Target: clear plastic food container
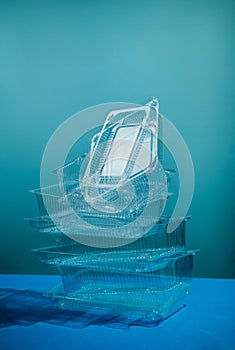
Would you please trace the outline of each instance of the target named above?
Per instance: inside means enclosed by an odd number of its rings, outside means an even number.
[[[146,325],[155,325],[171,315],[182,307],[183,300],[190,290],[190,284],[192,276],[193,256],[196,252],[192,251],[176,255],[168,259],[159,259],[156,269],[150,273],[140,272],[133,274],[107,274],[100,276],[99,271],[80,271],[80,285],[76,280],[76,274],[70,275],[68,281],[66,277],[62,272],[63,284],[56,287],[49,291],[48,295],[58,300],[59,304],[62,309],[76,310],[87,316],[94,324],[94,317],[98,320],[105,318],[113,321],[115,317],[118,323]],[[76,285],[74,290],[71,285]]]
[[[80,259],[75,257],[64,261],[56,265],[61,275],[65,293],[71,293],[77,291],[100,291],[104,291],[113,289],[117,290],[130,289],[134,288],[138,290],[145,290],[149,288],[153,288],[159,291],[166,291],[179,285],[186,285],[190,284],[192,275],[193,259],[195,251],[190,252],[182,252],[170,257],[160,258],[153,261],[140,260],[136,262],[135,258],[127,262],[119,260],[118,264],[109,262],[98,263],[85,267],[80,265]]]
[[[79,185],[79,172],[80,164],[83,160],[83,156],[65,166],[54,171],[57,175],[59,183],[41,188],[31,190],[30,192],[34,194],[36,198],[40,215],[43,216],[48,214],[44,202],[49,205],[53,213],[66,214],[71,211],[71,207],[78,210],[83,213],[94,215],[100,212],[96,210],[85,201]],[[151,179],[147,179],[144,177],[140,177],[134,185],[138,192],[144,192],[144,190],[148,191],[148,188],[153,185]],[[168,186],[170,185],[171,177],[175,174],[175,170],[165,169],[164,174],[166,177]],[[155,189],[155,196],[154,194],[153,199],[161,195],[166,195],[165,187]],[[140,207],[146,198],[140,197],[138,203],[134,203],[136,207]],[[112,213],[106,213],[102,212],[103,215],[112,215]]]
[[[64,292],[63,285],[58,285],[46,294],[58,300],[61,309],[77,311],[83,315],[85,324],[111,324],[112,326],[116,323],[119,329],[121,324],[128,325],[151,326],[155,326],[183,307],[183,300],[190,293],[190,288],[185,285],[179,285],[176,287],[170,288],[166,291],[162,292],[155,288],[146,290],[125,289],[121,291],[119,290],[87,292],[79,291],[69,294]]]
[[[156,192],[155,196],[145,209],[145,203],[140,203],[133,207],[132,205],[120,212],[110,213],[100,211],[88,205],[80,194],[68,196],[61,194],[59,186],[55,185],[32,191],[36,196],[39,208],[39,212],[43,219],[30,220],[30,224],[36,226],[46,232],[54,231],[56,226],[57,230],[63,232],[69,236],[74,236],[78,235],[83,236],[111,237],[117,239],[120,237],[127,239],[139,238],[144,233],[157,223],[164,210],[166,199],[169,193]],[[50,221],[47,210],[49,207],[51,221]],[[142,214],[144,211],[144,217]],[[139,218],[141,215],[141,221]]]
[[[78,158],[62,167],[58,168],[52,172],[57,176],[58,182],[60,189],[63,194],[69,194],[77,191],[81,194],[80,185],[80,173],[81,167],[85,167],[86,161],[87,163],[86,155],[83,156]],[[170,184],[172,178],[175,173],[175,170],[169,169],[164,169],[164,172],[166,177],[168,188]],[[143,184],[143,181],[147,181],[145,177],[140,177],[138,180],[139,183]],[[148,183],[150,180],[150,185],[154,186],[154,179],[150,177],[150,178],[147,179]]]
[[[63,234],[58,232],[51,233],[57,243],[55,246],[36,249],[35,250],[43,262],[50,264],[56,264],[66,259],[73,257],[78,257],[81,261],[89,261],[93,263],[103,261],[118,260],[123,261],[126,259],[133,258],[137,261],[141,259],[149,259],[153,260],[159,257],[173,254],[184,249],[185,247],[185,225],[189,217],[186,217],[180,224],[175,231],[171,233],[167,233],[166,230],[169,220],[163,219],[150,230],[149,232],[139,239],[127,245],[113,248],[97,248],[84,245],[74,241]]]

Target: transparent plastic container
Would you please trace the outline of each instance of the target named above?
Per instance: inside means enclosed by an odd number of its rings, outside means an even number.
[[[35,196],[38,204],[39,212],[43,219],[32,219],[30,222],[34,229],[45,230],[50,229],[54,230],[53,220],[50,221],[47,210],[46,208],[50,207],[50,216],[56,219],[57,226],[59,230],[65,225],[69,225],[72,221],[71,232],[73,227],[74,227],[73,231],[77,229],[74,225],[74,213],[89,223],[102,226],[113,225],[119,226],[135,220],[136,217],[141,214],[145,207],[146,203],[146,199],[145,195],[140,196],[137,204],[130,200],[130,205],[122,211],[112,213],[103,211],[103,206],[100,211],[89,205],[84,199],[81,193],[78,180],[77,179],[81,163],[85,157],[82,157],[55,171],[59,180],[59,184],[37,189],[31,191]],[[170,194],[160,190],[152,196],[152,204],[147,197],[147,199],[150,204],[149,211],[149,216],[154,215],[159,217],[164,207],[166,199]],[[146,182],[144,181],[136,183],[136,188],[140,189],[137,191],[144,193],[146,186]],[[175,171],[171,170],[164,170],[168,185]],[[81,228],[84,226],[81,222]],[[152,209],[154,212],[150,213]]]
[[[77,311],[83,313],[86,318],[88,324],[103,324],[114,323],[121,324],[147,326],[156,325],[183,307],[183,299],[189,294],[190,290],[187,285],[179,285],[166,291],[162,292],[156,289],[141,290],[140,291],[133,289],[105,291],[86,292],[78,291],[69,294],[65,293],[62,285],[58,285],[46,294],[56,299],[59,303],[61,309]]]
[[[39,212],[43,219],[30,220],[30,224],[38,227],[40,231],[40,225],[42,231],[46,232],[55,231],[55,225],[57,230],[63,232],[69,236],[79,235],[82,236],[93,236],[112,237],[117,240],[120,237],[127,239],[139,238],[143,233],[148,231],[150,227],[154,226],[163,212],[168,193],[156,192],[155,197],[148,204],[148,210],[145,209],[145,203],[140,202],[139,205],[129,207],[120,212],[111,213],[103,212],[89,206],[78,192],[67,195],[62,194],[58,185],[54,185],[32,191],[36,196],[39,208]],[[145,214],[141,221],[137,219],[143,212],[145,210]],[[48,206],[50,209],[50,220],[47,211]]]
[[[192,252],[183,252],[164,258],[160,258],[154,261],[140,261],[136,264],[135,258],[127,263],[126,261],[119,261],[118,265],[109,262],[96,264],[86,268],[79,263],[79,258],[74,258],[68,259],[56,265],[61,275],[65,293],[72,293],[76,291],[109,291],[112,289],[119,290],[135,288],[137,292],[144,289],[153,288],[162,292],[180,285],[189,285],[192,277],[193,258],[195,251]],[[136,265],[138,270],[135,270]]]
[[[95,316],[99,319],[99,317],[106,317],[111,320],[116,316],[118,324],[123,322],[129,324],[149,325],[158,323],[168,317],[181,308],[184,299],[190,291],[190,285],[192,277],[193,257],[197,251],[189,251],[166,258],[157,259],[154,270],[148,272],[144,271],[139,271],[135,273],[104,273],[96,270],[78,269],[74,266],[74,273],[64,271],[65,264],[69,265],[70,261],[60,266],[63,284],[59,285],[48,292],[50,296],[57,299],[61,308],[64,309],[74,310]]]
[[[58,168],[52,172],[57,176],[58,182],[61,192],[62,193],[66,195],[77,191],[81,194],[80,185],[80,173],[81,167],[85,167],[88,160],[87,161],[86,155],[82,155],[84,156],[78,158],[62,167]],[[172,178],[175,173],[175,170],[169,169],[164,169],[165,174],[167,182],[167,185],[170,186],[170,183]],[[141,179],[141,176],[138,180],[139,183],[143,184],[143,180],[147,180],[143,177]],[[149,184],[154,185],[153,179],[151,178],[147,181],[153,181]]]
[[[175,231],[171,233],[167,233],[166,230],[169,220],[163,219],[150,230],[149,232],[139,239],[127,245],[113,248],[96,248],[87,246],[74,241],[61,233],[52,234],[57,244],[55,246],[36,249],[35,250],[43,262],[50,264],[56,264],[66,259],[73,257],[79,257],[80,260],[95,264],[101,261],[108,262],[116,260],[117,265],[119,261],[127,261],[134,258],[137,262],[140,260],[154,260],[159,257],[171,255],[184,249],[185,247],[185,225],[189,217],[186,217],[180,224]]]

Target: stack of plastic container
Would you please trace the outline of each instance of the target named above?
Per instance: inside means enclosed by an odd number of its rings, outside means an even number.
[[[165,204],[169,194],[168,190],[174,171],[164,170],[162,166],[162,154],[158,139],[159,127],[157,99],[153,99],[147,105],[130,109],[113,111],[107,117],[101,132],[92,138],[90,154],[83,156],[55,171],[58,179],[58,184],[32,191],[37,199],[40,216],[29,220],[32,227],[39,232],[47,233],[55,240],[52,246],[35,250],[43,262],[56,266],[62,278],[62,283],[47,293],[57,299],[61,309],[76,310],[83,313],[85,324],[97,323],[97,319],[102,318],[108,324],[116,323],[130,325],[155,325],[181,308],[183,298],[188,294],[191,281],[194,251],[185,251],[185,225],[188,218],[169,218],[164,215]],[[172,232],[167,234],[167,227],[171,223],[176,229]]]

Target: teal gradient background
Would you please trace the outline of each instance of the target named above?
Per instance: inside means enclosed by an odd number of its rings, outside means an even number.
[[[195,276],[235,278],[235,213],[234,192],[235,166],[234,162],[235,98],[235,2],[226,0],[214,1],[168,1],[128,1],[24,1],[0,0],[0,83],[1,147],[1,220],[0,273],[56,273],[52,269],[39,262],[37,257],[30,249],[43,246],[47,239],[31,230],[24,218],[37,215],[36,204],[28,189],[39,187],[40,164],[44,149],[54,130],[67,118],[78,111],[95,104],[114,101],[144,103],[149,96],[154,95],[160,99],[161,113],[171,120],[181,133],[188,145],[194,162],[196,179],[194,198],[190,210],[192,218],[187,227],[187,247],[202,249],[195,260]]]

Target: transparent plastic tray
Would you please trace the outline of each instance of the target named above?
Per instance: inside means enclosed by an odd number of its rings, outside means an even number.
[[[139,261],[137,265],[135,261],[129,262],[123,261],[119,261],[117,265],[109,263],[105,263],[94,264],[86,269],[80,265],[79,258],[72,258],[64,261],[57,265],[58,270],[62,278],[64,289],[66,293],[71,293],[78,290],[83,291],[104,291],[113,289],[117,290],[130,289],[134,288],[140,291],[144,289],[153,288],[162,292],[174,288],[179,285],[188,285],[191,281],[192,276],[193,258],[195,251],[190,252],[182,252],[167,258],[160,258],[154,261],[146,262],[144,260],[142,265]],[[137,266],[138,270],[134,272],[133,266]]]
[[[87,246],[74,241],[61,233],[53,234],[56,243],[56,246],[35,249],[41,261],[51,264],[56,264],[64,260],[78,255],[82,261],[87,260],[91,262],[108,261],[113,260],[118,261],[119,258],[122,261],[131,259],[142,260],[153,260],[159,257],[170,255],[175,253],[184,249],[185,245],[185,224],[189,217],[186,217],[180,224],[175,231],[171,233],[167,233],[166,230],[169,220],[163,219],[157,224],[146,234],[141,238],[127,245],[113,248],[96,248]]]
[[[156,223],[163,212],[168,194],[169,193],[156,193],[155,197],[149,204],[146,211],[145,206],[142,202],[139,206],[131,206],[121,212],[109,213],[99,211],[87,205],[81,196],[77,194],[69,198],[60,192],[59,186],[55,185],[33,191],[37,199],[40,214],[45,221],[39,219],[35,224],[41,225],[42,230],[54,231],[54,224],[51,225],[46,208],[50,207],[50,216],[53,222],[56,223],[56,229],[69,235],[92,236],[112,237],[115,239],[119,237],[127,239],[137,238],[141,236],[143,231],[146,232]],[[144,217],[142,214],[140,221],[138,219],[145,209]],[[34,224],[31,219],[31,224]]]
[[[52,225],[55,220],[59,229],[65,225],[71,225],[75,230],[80,229],[87,228],[89,231],[89,228],[97,230],[98,226],[110,228],[111,227],[116,228],[134,221],[141,213],[140,208],[135,208],[135,210],[129,211],[121,214],[115,215],[108,215],[104,213],[100,212],[91,212],[87,213],[80,207],[74,210],[67,204],[64,205],[64,210],[67,206],[66,210],[57,211],[56,209],[60,210],[59,198],[48,196],[47,195],[47,199],[53,204],[54,212],[50,213],[52,219],[47,215],[45,211],[41,218],[36,219],[38,224],[38,228],[49,227]],[[165,196],[158,198],[157,197],[155,202],[153,201],[148,207],[148,215],[144,217],[140,225],[140,229],[146,225],[149,219],[154,215],[158,218],[163,210],[165,202]],[[92,226],[88,227],[87,222]],[[78,222],[77,217],[81,219]],[[42,213],[44,209],[39,211]]]
[[[80,182],[80,172],[83,173],[85,168],[88,160],[86,155],[82,155],[84,156],[78,158],[62,167],[55,170],[53,172],[57,177],[59,186],[62,193],[66,195],[75,192],[81,193]],[[167,169],[163,169],[166,177],[167,184],[169,187],[172,176],[175,174],[175,170]],[[151,176],[147,179],[148,185],[153,187],[157,180],[157,174],[155,178]],[[140,176],[136,182],[142,186],[143,186],[146,181],[146,177]],[[156,171],[158,170],[156,166]],[[160,185],[158,181],[158,186]]]
[[[89,215],[94,216],[99,216],[121,217],[125,214],[128,216],[130,209],[131,208],[127,208],[124,213],[119,211],[115,213],[106,212],[97,210],[93,207],[88,205],[84,199],[81,193],[77,191],[69,194],[70,195],[65,195],[60,191],[60,187],[56,184],[54,185],[37,189],[31,191],[36,197],[39,210],[40,216],[48,215],[47,210],[45,206],[45,201],[48,207],[49,206],[51,210],[51,214],[56,215],[68,215],[72,213],[76,210],[78,214],[83,214],[87,216]],[[165,197],[169,195],[169,193],[164,191],[155,191],[155,195],[152,202]],[[143,203],[140,201],[139,205],[136,205],[135,208],[131,207],[132,211],[136,211],[140,208]]]
[[[115,213],[106,213],[101,210],[100,211],[89,205],[84,198],[81,192],[78,179],[80,163],[84,157],[82,157],[63,167],[56,170],[55,171],[58,177],[59,184],[49,186],[32,190],[31,191],[35,196],[36,198],[40,215],[44,216],[48,214],[44,202],[49,206],[53,214],[66,215],[72,212],[72,209],[77,210],[79,214],[94,215],[99,215],[114,216],[118,217],[125,214],[128,215],[128,209],[139,208],[146,203],[146,196],[141,195],[138,199],[138,203],[134,203],[128,198],[130,204],[126,209],[124,213],[119,212]],[[148,182],[150,181],[144,177],[141,177],[134,183],[135,189],[138,193],[146,191],[149,197],[148,190],[153,184]],[[155,187],[154,193],[151,197],[153,201],[158,197],[162,196],[164,197],[169,193],[166,193],[166,187],[164,185],[157,190]],[[175,172],[176,171],[167,169],[163,171],[167,181],[168,186],[171,179]],[[127,191],[124,195],[128,196]],[[133,193],[131,193],[132,197]]]
[[[116,319],[117,324],[138,325],[155,325],[162,321],[183,307],[182,303],[184,298],[187,296],[190,291],[188,286],[181,285],[160,293],[157,289],[151,289],[138,291],[134,289],[104,291],[88,292],[78,291],[68,294],[65,293],[62,285],[58,285],[46,294],[57,300],[61,308],[67,310],[75,310],[84,313],[85,317],[87,317],[87,324],[94,323],[98,323],[99,325],[100,320],[113,323]]]
[[[46,206],[50,208],[50,215],[56,219],[58,229],[61,229],[71,223],[71,231],[73,227],[73,231],[77,229],[76,224],[74,227],[74,213],[85,220],[87,222],[91,224],[107,226],[119,226],[135,220],[142,212],[144,210],[146,203],[146,198],[139,198],[138,203],[139,204],[131,202],[129,206],[122,211],[113,213],[97,210],[93,207],[89,206],[84,199],[80,191],[77,183],[74,179],[74,175],[77,171],[73,168],[77,166],[77,161],[71,163],[68,168],[72,167],[74,170],[69,169],[67,173],[72,174],[73,180],[66,180],[65,184],[69,184],[71,192],[66,194],[61,190],[62,186],[62,183],[42,188],[36,189],[31,191],[35,196],[38,204],[39,214],[44,218],[35,220],[33,219],[30,221],[33,227],[43,230],[51,229],[54,230],[53,224],[48,217]],[[149,205],[149,218],[152,215],[159,217],[164,208],[166,197],[171,194],[159,191],[155,191],[154,197]],[[164,170],[169,183],[171,178],[174,174],[174,170]],[[138,185],[143,193],[147,183],[140,183]],[[59,169],[58,172],[62,172],[58,177],[62,177],[63,170]],[[81,222],[81,229],[83,226]],[[60,228],[58,226],[61,224]]]

